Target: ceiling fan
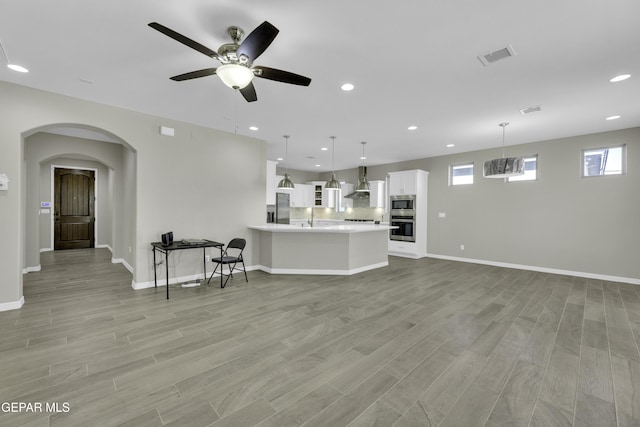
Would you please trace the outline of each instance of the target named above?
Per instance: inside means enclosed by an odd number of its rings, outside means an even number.
[[[258,100],[252,80],[254,76],[281,82],[304,86],[309,86],[311,79],[300,75],[278,69],[261,66],[253,66],[253,62],[268,48],[279,32],[277,28],[265,20],[241,42],[244,32],[240,27],[232,26],[226,30],[233,42],[224,44],[216,52],[201,44],[173,30],[158,23],[154,22],[147,24],[152,28],[185,45],[209,57],[218,60],[223,64],[216,68],[208,68],[190,72],[171,77],[173,81],[182,81],[217,74],[227,86],[240,91],[246,101],[251,102]]]

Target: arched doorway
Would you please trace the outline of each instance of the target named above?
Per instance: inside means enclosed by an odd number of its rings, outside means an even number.
[[[121,262],[133,273],[135,262],[135,231],[135,185],[136,153],[126,142],[109,132],[95,127],[77,124],[51,124],[23,133],[26,183],[25,198],[25,224],[23,272],[38,271],[40,267],[40,253],[54,250],[55,242],[54,169],[59,168],[94,170],[96,180],[95,197],[95,234],[92,238],[94,247],[108,248],[111,252],[113,262]]]

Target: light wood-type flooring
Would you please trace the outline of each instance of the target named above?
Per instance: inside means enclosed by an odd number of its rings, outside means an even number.
[[[272,426],[562,426],[640,426],[640,286],[433,259],[414,260],[391,257],[389,267],[351,276],[289,276],[250,271],[248,284],[237,274],[223,290],[216,285],[184,289],[173,285],[167,302],[164,288],[133,291],[130,274],[120,265],[111,264],[108,249],[42,253],[42,271],[24,276],[25,305],[21,309],[0,313],[0,426]],[[42,404],[42,411],[7,412],[10,403]]]

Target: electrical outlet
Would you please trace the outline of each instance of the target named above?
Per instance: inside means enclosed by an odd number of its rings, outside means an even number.
[[[460,250],[464,250],[465,248],[464,244],[461,244],[460,246]]]
[[[206,262],[209,262],[210,260],[210,255],[207,254],[205,257]]]

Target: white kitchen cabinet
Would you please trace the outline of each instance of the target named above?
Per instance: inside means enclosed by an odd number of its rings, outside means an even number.
[[[370,207],[377,208],[384,208],[386,203],[386,185],[385,181],[379,180],[373,180],[369,181],[370,187]]]
[[[417,175],[415,170],[408,171],[390,172],[389,174],[389,195],[415,195],[417,192]]]
[[[324,189],[325,181],[311,181],[306,184],[313,186],[313,207],[324,207],[335,208],[335,198],[328,194],[331,191]]]
[[[276,188],[279,181],[276,176],[276,167],[278,162],[274,161],[267,160],[266,169],[266,205],[275,205],[276,201]]]
[[[404,195],[415,195],[414,210],[414,224],[415,242],[389,240],[388,250],[390,255],[402,256],[412,258],[421,258],[427,255],[427,205],[428,172],[423,170],[409,170],[411,171],[392,172],[388,174],[389,190],[389,196]],[[393,226],[394,218],[392,210],[390,213],[390,222]]]
[[[291,207],[310,207],[314,206],[314,202],[313,198],[314,194],[314,188],[312,185],[304,184],[295,184],[295,188],[291,191]]]

